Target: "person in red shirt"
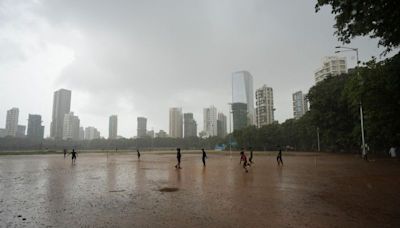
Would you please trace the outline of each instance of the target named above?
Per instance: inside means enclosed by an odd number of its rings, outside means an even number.
[[[241,157],[240,158],[240,165],[243,160],[243,167],[247,173],[248,171],[247,167],[248,165],[247,158],[243,150],[240,152]]]

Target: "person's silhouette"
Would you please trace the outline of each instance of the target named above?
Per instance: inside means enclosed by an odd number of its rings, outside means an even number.
[[[252,147],[249,148],[250,152],[249,163],[253,164],[251,163],[253,163],[252,159],[253,161],[253,151]]]
[[[75,164],[77,157],[77,153],[74,148],[71,153],[72,157],[72,163]]]
[[[203,147],[202,152],[202,158],[203,166],[206,166],[206,161],[205,160],[207,157],[207,155]]]
[[[282,151],[280,148],[277,156],[277,159],[278,165],[283,165],[282,156]]]
[[[242,160],[243,162],[243,167],[247,173],[248,171],[247,167],[248,165],[247,158],[244,152],[245,151],[241,151],[240,153],[241,155],[240,160],[240,164]]]
[[[177,160],[178,162],[176,166],[175,164],[175,168],[177,168],[181,169],[180,162],[181,164],[181,149],[179,148],[177,148],[177,156],[176,154],[177,158]]]

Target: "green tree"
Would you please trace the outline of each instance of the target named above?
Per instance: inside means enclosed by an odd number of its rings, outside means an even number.
[[[332,8],[332,14],[334,14],[336,22],[334,26],[337,29],[335,33],[343,43],[350,43],[351,39],[357,36],[368,36],[372,38],[379,38],[379,43],[378,44],[386,48],[383,54],[386,54],[394,48],[398,47],[400,43],[400,31],[399,27],[400,23],[400,1],[396,0],[318,0],[318,1],[315,7],[317,13],[323,5],[330,5]]]

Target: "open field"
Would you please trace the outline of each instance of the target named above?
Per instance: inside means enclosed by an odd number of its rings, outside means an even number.
[[[79,154],[76,164],[72,166],[70,158],[64,159],[62,155],[0,156],[0,227],[168,227],[359,227],[400,227],[400,162],[395,160],[379,159],[372,162],[365,162],[353,155],[343,155],[302,153],[283,157],[284,167],[277,166],[274,156],[255,154],[255,163],[246,174],[239,164],[239,158],[236,152],[232,156],[210,153],[205,169],[201,162],[201,154],[187,154],[183,151],[182,170],[175,170],[176,159],[173,154],[153,152],[149,153],[143,152],[139,162],[135,153],[108,154],[102,153],[91,153]]]

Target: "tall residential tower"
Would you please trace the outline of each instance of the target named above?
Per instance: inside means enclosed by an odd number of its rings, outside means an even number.
[[[30,114],[29,113],[28,122],[27,137],[31,139],[41,140],[44,136],[44,126],[42,126],[42,120],[40,115]]]
[[[112,139],[117,139],[118,123],[118,119],[117,115],[111,115],[109,118],[109,137],[107,138]]]
[[[298,119],[304,115],[308,110],[308,102],[306,98],[306,94],[302,94],[304,93],[302,91],[298,91],[294,93],[293,93],[292,97],[293,103],[293,115],[295,119]]]
[[[274,110],[273,93],[273,89],[264,85],[264,86],[258,89],[257,88],[256,95],[256,119],[257,127],[261,127],[265,125],[272,124],[274,121],[274,114],[275,108]]]
[[[207,136],[217,136],[217,111],[216,107],[212,106],[208,107],[210,108],[204,108],[203,111],[203,119],[204,117],[203,128],[204,132],[206,132]]]
[[[137,120],[137,136],[138,138],[142,138],[147,136],[147,119],[144,117],[138,117]]]
[[[6,126],[5,131],[7,136],[11,136],[16,137],[17,135],[18,127],[19,109],[17,108],[13,108],[7,111],[6,122]]]
[[[196,137],[197,135],[197,124],[195,120],[194,121],[193,113],[184,113],[184,136],[185,138],[192,137]]]
[[[169,113],[169,136],[173,138],[182,138],[183,136],[183,119],[182,110],[183,109],[174,107],[175,108],[170,108]]]
[[[62,139],[63,137],[64,116],[69,113],[70,113],[71,97],[71,90],[61,89],[59,90],[54,92],[53,102],[52,119],[51,125],[50,128],[50,136],[55,139]]]
[[[348,72],[346,60],[346,57],[330,56],[323,58],[323,61],[322,66],[315,71],[315,82],[318,83],[326,79],[329,75],[334,76],[340,75]]]

